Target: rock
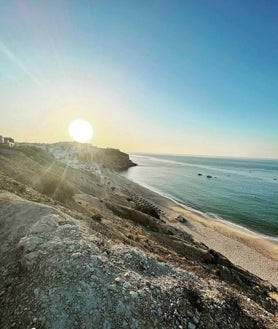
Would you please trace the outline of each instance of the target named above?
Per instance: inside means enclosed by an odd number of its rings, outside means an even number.
[[[134,291],[130,291],[130,295],[132,299],[137,299],[138,297],[138,293]]]
[[[193,318],[193,322],[197,325],[199,322],[200,321],[198,317],[194,316]]]
[[[131,284],[130,283],[126,281],[125,283],[124,281],[123,288],[127,290],[131,288]]]
[[[111,291],[117,291],[117,289],[116,284],[110,284],[112,285],[108,286],[108,289]]]
[[[75,252],[77,253],[73,253],[71,256],[72,259],[75,259],[80,257],[83,255],[79,252]]]
[[[187,310],[186,313],[190,318],[193,318],[194,315],[193,314],[190,310]]]
[[[32,252],[36,250],[38,246],[44,242],[44,239],[40,238],[36,236],[26,236],[22,238],[21,238],[17,246],[17,247],[19,251]]]
[[[55,231],[57,229],[59,220],[59,215],[55,214],[48,214],[43,217],[38,221],[30,228],[30,233],[32,234],[41,233],[45,232],[44,233]]]
[[[157,310],[157,314],[160,318],[163,314],[162,309],[159,307]]]
[[[121,282],[121,278],[120,277],[116,277],[114,281],[118,284]]]
[[[187,219],[186,218],[182,216],[178,216],[176,219],[180,222],[182,223],[186,223],[187,221]]]
[[[188,329],[196,329],[196,325],[190,322],[188,324]]]
[[[34,293],[35,297],[39,297],[40,291],[40,289],[38,287],[34,289]]]

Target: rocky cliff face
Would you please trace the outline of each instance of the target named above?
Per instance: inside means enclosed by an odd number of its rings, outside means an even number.
[[[128,167],[136,166],[136,164],[132,162],[129,158],[128,154],[124,153],[119,150],[110,148],[106,148],[108,149],[95,149],[93,155],[94,153],[93,158],[96,163],[100,163],[103,166],[107,168],[118,170],[124,170],[130,168]]]
[[[277,329],[277,302],[270,296],[276,296],[277,289],[244,270],[238,268],[221,255],[193,240],[191,236],[174,227],[166,219],[156,218],[137,209],[130,195],[132,184],[115,187],[109,177],[104,177],[103,171],[99,175],[92,170],[75,169],[60,162],[46,150],[20,147],[16,149],[0,149],[0,278],[0,327],[4,329],[13,328],[59,329],[124,328],[138,329],[149,328],[209,329],[236,328]],[[108,157],[111,162],[113,152]]]
[[[28,201],[10,193],[2,192],[0,196],[1,220],[1,255],[0,272],[3,279],[0,283],[1,295],[0,328],[47,328],[51,329],[78,328],[88,329],[95,328],[165,328],[207,329],[224,328],[276,328],[269,312],[275,310],[275,304],[258,302],[249,295],[231,288],[229,283],[211,278],[209,280],[191,271],[184,270],[167,263],[160,262],[152,255],[148,255],[138,248],[108,239],[100,232],[105,228],[100,224],[97,230],[92,228],[83,220],[77,220],[57,207],[52,207]],[[256,288],[256,294],[265,293],[257,279],[253,283],[249,276],[248,281],[251,289]]]

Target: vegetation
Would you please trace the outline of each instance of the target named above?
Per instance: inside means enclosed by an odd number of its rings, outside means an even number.
[[[91,218],[97,221],[101,221],[102,217],[103,216],[99,213],[96,213],[92,215]]]

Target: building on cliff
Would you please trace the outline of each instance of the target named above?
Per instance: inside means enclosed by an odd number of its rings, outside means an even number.
[[[15,146],[15,142],[13,138],[9,137],[6,137],[0,136],[0,144],[5,144],[9,146],[9,147],[13,147]]]
[[[6,144],[10,143],[8,142],[14,143],[14,139],[10,137],[4,137],[4,143]]]

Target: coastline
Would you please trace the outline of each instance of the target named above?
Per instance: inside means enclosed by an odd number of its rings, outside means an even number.
[[[260,234],[241,227],[232,223],[209,217],[194,209],[190,209],[165,195],[161,195],[158,191],[154,191],[117,173],[112,173],[105,170],[105,175],[120,189],[128,190],[128,191],[144,198],[164,212],[167,222],[191,235],[195,240],[204,244],[209,248],[215,250],[223,255],[235,264],[278,287],[278,241],[271,239]],[[183,215],[186,219],[186,223],[180,223],[176,218]]]
[[[228,220],[224,219],[218,215],[213,213],[205,213],[200,210],[196,209],[193,208],[187,205],[182,201],[174,198],[173,197],[162,192],[152,187],[142,183],[138,182],[126,177],[127,176],[122,176],[124,177],[128,179],[128,180],[145,188],[151,191],[160,195],[160,196],[165,198],[173,202],[178,206],[179,206],[185,210],[197,215],[206,220],[210,220],[222,223],[231,227],[250,234],[263,239],[271,241],[278,244],[278,237],[275,237],[268,235],[255,231],[253,231],[250,229],[241,225]]]

